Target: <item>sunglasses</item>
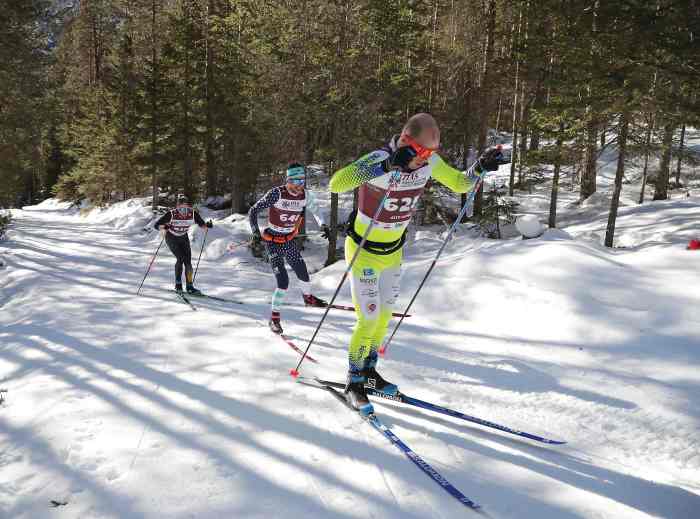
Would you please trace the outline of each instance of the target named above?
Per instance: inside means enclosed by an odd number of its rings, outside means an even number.
[[[301,186],[305,185],[305,179],[293,179],[289,178],[291,179],[287,179],[287,183],[292,184],[297,186]]]
[[[430,158],[437,150],[437,148],[429,148],[421,145],[408,135],[403,136],[405,142],[415,151],[417,156],[421,159],[426,160]]]

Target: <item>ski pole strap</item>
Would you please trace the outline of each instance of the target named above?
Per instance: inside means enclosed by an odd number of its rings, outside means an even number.
[[[389,255],[397,251],[403,247],[406,241],[407,235],[406,229],[399,239],[392,242],[376,242],[365,239],[362,248],[373,254],[380,255]],[[363,237],[356,232],[354,228],[355,219],[357,215],[357,211],[355,210],[350,215],[347,222],[347,235],[358,245],[363,244]]]

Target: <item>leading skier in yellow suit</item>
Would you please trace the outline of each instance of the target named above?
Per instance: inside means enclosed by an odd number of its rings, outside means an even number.
[[[437,122],[430,114],[420,113],[409,118],[400,135],[394,137],[382,148],[375,150],[336,172],[330,182],[331,193],[340,193],[359,188],[358,209],[350,218],[348,236],[345,243],[346,261],[351,262],[374,216],[378,215],[351,271],[351,289],[357,317],[349,348],[349,369],[345,393],[348,402],[363,415],[372,414],[373,408],[367,397],[366,386],[393,395],[398,391],[397,386],[385,380],[377,373],[378,349],[385,337],[394,304],[399,294],[403,245],[405,241],[406,231],[427,183],[431,177],[457,193],[464,193],[471,190],[484,172],[496,170],[502,159],[500,148],[489,148],[468,172],[462,172],[449,166],[436,152],[440,144],[440,132]],[[379,211],[379,204],[383,201],[383,208]]]

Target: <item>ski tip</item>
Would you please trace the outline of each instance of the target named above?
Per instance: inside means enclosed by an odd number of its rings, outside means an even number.
[[[299,371],[297,369],[294,369],[290,370],[290,375],[294,378],[298,378],[299,376]]]

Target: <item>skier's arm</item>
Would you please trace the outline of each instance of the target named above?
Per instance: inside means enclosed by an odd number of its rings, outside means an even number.
[[[202,218],[200,214],[196,209],[194,212],[194,220],[197,225],[201,227],[207,226],[205,222]]]
[[[252,233],[254,234],[259,234],[260,232],[258,222],[258,212],[261,210],[272,207],[280,198],[280,194],[279,189],[275,188],[267,192],[268,193],[249,209],[249,221]]]
[[[432,177],[440,183],[453,191],[457,193],[465,193],[470,191],[474,186],[478,178],[472,171],[473,167],[467,172],[462,172],[450,166],[436,153],[431,157],[432,167]]]
[[[380,176],[387,174],[382,163],[389,158],[389,153],[383,150],[377,150],[364,156],[336,172],[333,176],[330,182],[330,190],[334,193],[340,193],[350,191],[371,180]]]
[[[311,191],[307,190],[306,193],[306,207],[312,214],[320,227],[326,225],[326,216],[325,212],[319,205],[316,197]]]
[[[171,211],[168,211],[160,217],[156,222],[154,225],[155,230],[160,230],[161,226],[166,225],[172,220],[172,215]]]

